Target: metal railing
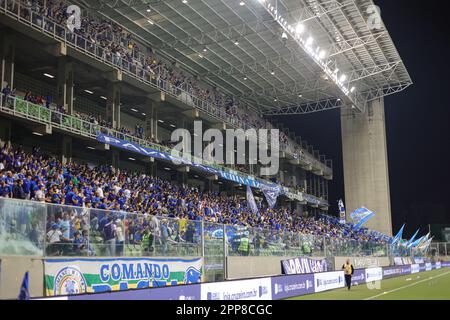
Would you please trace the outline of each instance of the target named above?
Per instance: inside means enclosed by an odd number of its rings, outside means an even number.
[[[147,214],[60,205],[34,201],[0,198],[0,255],[67,256],[106,256],[110,257],[129,256],[204,256],[205,260],[214,259],[222,261],[224,256],[325,256],[329,257],[345,255],[360,256],[388,256],[388,244],[333,238],[321,235],[302,234],[297,232],[232,225],[225,225],[205,221],[189,220],[160,215],[155,216]]]
[[[87,121],[73,115],[69,115],[44,106],[31,103],[18,97],[6,96],[0,93],[0,111],[26,119],[35,121],[45,125],[50,125],[62,130],[97,140],[98,133],[103,133],[115,138],[132,142],[146,148],[151,148],[157,151],[172,154],[172,149],[122,132]],[[216,164],[212,164],[208,163],[207,165],[213,168],[223,171],[227,173],[236,174],[246,177],[256,178],[252,175],[244,173]],[[203,160],[194,156],[186,159],[187,156],[183,154],[183,158],[197,164],[203,164]],[[291,192],[299,194],[297,191],[288,188]],[[269,183],[263,179],[257,178],[261,181]]]
[[[240,120],[227,114],[224,101],[220,106],[212,101],[205,100],[195,95],[196,89],[189,84],[184,82],[177,86],[161,78],[161,69],[152,70],[143,68],[138,62],[145,61],[146,57],[140,54],[134,60],[130,62],[115,54],[106,50],[95,42],[67,30],[66,26],[62,26],[39,13],[33,11],[32,8],[24,5],[20,1],[14,0],[4,0],[0,2],[0,13],[3,13],[39,31],[65,43],[65,44],[82,52],[86,55],[90,56],[103,63],[107,64],[124,72],[135,79],[157,89],[161,90],[170,96],[186,104],[197,108],[217,120],[225,122],[235,128],[249,129],[254,128],[249,123]],[[282,149],[287,152],[298,157],[304,158],[306,162],[321,170],[328,175],[332,175],[332,169],[308,152],[300,147],[303,151],[303,155],[295,152],[291,140],[291,145],[287,144],[283,144]]]
[[[441,256],[450,256],[450,243],[438,242],[433,242],[430,244],[429,251],[432,255]]]

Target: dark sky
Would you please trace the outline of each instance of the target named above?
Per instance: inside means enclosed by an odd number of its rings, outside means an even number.
[[[436,0],[423,1],[401,0],[374,0],[380,6],[382,18],[415,84],[401,93],[386,98],[385,105],[392,210],[394,233],[406,222],[405,236],[411,236],[419,226],[423,232],[428,231],[428,224],[450,224],[450,203],[449,199],[450,183],[450,105],[448,101],[450,90],[450,65],[447,61],[450,53],[450,22],[447,11],[441,6],[446,1]],[[330,185],[330,213],[337,213],[336,200],[344,196],[344,188],[339,110],[333,110],[310,115],[279,117],[283,121],[296,129],[298,134],[315,146],[334,161],[334,180]]]

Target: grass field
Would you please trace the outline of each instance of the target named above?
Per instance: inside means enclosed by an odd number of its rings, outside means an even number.
[[[380,285],[380,289],[369,289],[367,284],[352,287],[349,292],[347,288],[329,291],[316,294],[298,297],[289,299],[290,300],[450,300],[450,267],[437,270],[413,274],[396,278],[389,279],[381,281]]]

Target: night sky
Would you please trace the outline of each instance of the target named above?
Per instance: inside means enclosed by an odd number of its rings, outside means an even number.
[[[450,50],[450,23],[447,11],[441,8],[442,1],[435,0],[425,1],[399,0],[374,0],[380,7],[383,20],[415,84],[401,93],[386,98],[385,103],[392,214],[394,233],[406,222],[404,236],[409,237],[420,227],[422,232],[428,232],[428,224],[450,224],[450,203],[449,199],[450,169],[450,106],[447,100],[450,92],[450,65],[447,60]],[[296,129],[296,133],[334,161],[334,180],[330,185],[330,213],[337,214],[337,200],[344,197],[341,133],[339,110],[333,110],[310,115],[279,117],[280,120]]]

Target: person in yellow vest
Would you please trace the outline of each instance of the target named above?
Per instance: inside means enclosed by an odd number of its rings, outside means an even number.
[[[352,276],[354,273],[354,268],[350,261],[350,259],[347,259],[346,263],[342,266],[342,268],[344,271],[346,285],[349,291],[351,289],[352,277]]]

